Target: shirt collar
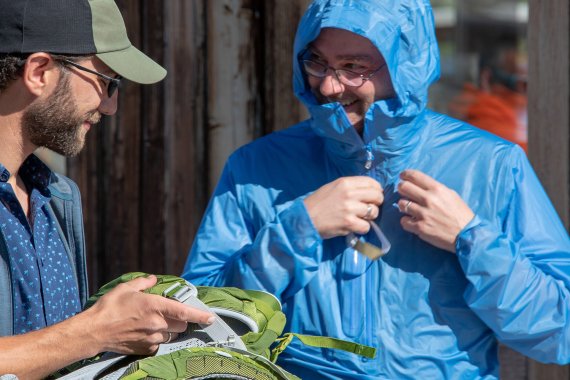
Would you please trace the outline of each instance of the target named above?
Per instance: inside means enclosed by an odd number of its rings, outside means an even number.
[[[39,158],[32,154],[25,160],[20,169],[19,172],[23,180],[30,189],[34,188],[39,190],[43,194],[48,195],[50,194],[48,187],[51,182],[52,172]]]

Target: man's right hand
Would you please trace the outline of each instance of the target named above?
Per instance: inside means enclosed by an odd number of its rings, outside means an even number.
[[[150,276],[147,278],[141,277],[119,285],[99,299],[91,308],[66,320],[46,328],[16,336],[0,337],[0,374],[12,373],[23,379],[42,379],[57,370],[77,361],[91,357],[103,351],[111,351],[124,354],[153,354],[157,349],[159,344],[164,342],[186,329],[187,322],[206,324],[212,323],[214,318],[212,314],[192,308],[179,302],[156,295],[141,293],[156,283],[156,276]],[[34,358],[29,360],[21,360],[25,357]]]
[[[212,314],[199,310],[161,296],[141,293],[156,283],[156,276],[137,278],[126,283],[120,284],[96,302],[85,314],[90,314],[90,323],[94,328],[94,339],[98,342],[97,346],[101,347],[101,351],[110,351],[125,354],[152,354],[158,349],[158,345],[168,340],[174,339],[180,333],[186,330],[188,322],[204,324],[211,324],[215,318]]]
[[[326,239],[338,236],[345,236],[350,233],[365,234],[370,230],[369,220],[373,220],[378,217],[380,205],[384,202],[383,190],[379,182],[369,177],[363,176],[343,177],[321,187],[309,196],[305,198],[304,203],[310,217],[314,225],[322,238]]]

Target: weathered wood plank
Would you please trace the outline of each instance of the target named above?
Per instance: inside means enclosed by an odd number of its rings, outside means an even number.
[[[180,0],[166,2],[165,40],[168,47],[165,58],[165,63],[169,73],[166,81],[165,130],[165,153],[166,221],[165,272],[169,273],[180,274],[209,196],[208,192],[206,150],[206,61],[205,1],[191,1]]]
[[[528,365],[529,360],[521,354],[501,344],[499,349],[500,373],[500,379],[505,380],[528,380]]]
[[[165,115],[164,100],[165,82],[147,86],[142,86],[141,90],[142,110],[138,110],[143,116],[140,126],[135,126],[142,130],[142,139],[140,143],[140,170],[138,186],[140,201],[138,205],[140,231],[139,240],[144,237],[144,244],[139,245],[139,252],[131,252],[138,260],[136,267],[140,270],[147,272],[164,273],[165,269],[164,251],[165,247],[165,208],[166,190],[164,178],[166,170],[165,164]],[[164,16],[164,1],[141,1],[141,47],[144,52],[161,64],[166,50],[164,36],[165,21]]]
[[[293,44],[298,22],[308,4],[307,0],[286,1],[273,0],[264,3],[265,39],[263,48],[265,52],[264,109],[265,116],[264,121],[264,132],[267,133],[286,128],[306,118],[307,114],[306,110],[294,95],[292,81]]]
[[[209,187],[211,192],[216,185],[227,158],[235,149],[256,138],[259,127],[259,120],[261,99],[258,88],[258,67],[256,67],[256,33],[262,33],[257,28],[260,16],[255,6],[257,2],[250,0],[219,0],[207,2],[208,86],[208,96],[207,100],[208,118]]]
[[[103,243],[100,260],[100,271],[97,275],[101,281],[106,281],[123,273],[137,267],[138,261],[137,253],[140,245],[138,229],[140,199],[139,195],[140,135],[141,116],[140,109],[141,99],[139,86],[132,83],[127,83],[120,93],[120,113],[115,117],[110,118],[103,129],[103,138],[99,147],[102,158],[102,167],[99,175],[103,183],[99,197],[101,201],[100,205],[103,215],[99,237]],[[123,11],[127,27],[131,32],[134,43],[140,45],[140,33],[132,33],[133,30],[137,31],[141,28],[139,2],[127,1],[120,1],[119,5]]]
[[[570,6],[568,0],[530,0],[529,48],[530,54],[529,63],[529,157],[536,171],[566,227],[570,229],[570,57]]]
[[[530,0],[530,13],[528,43],[530,52],[529,57],[529,157],[536,171],[567,229],[570,227],[570,6],[568,0]],[[545,365],[529,360],[528,380],[570,380],[570,366]]]

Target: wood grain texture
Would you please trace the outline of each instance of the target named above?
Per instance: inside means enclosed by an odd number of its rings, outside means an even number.
[[[568,0],[529,0],[530,14],[528,39],[529,49],[529,81],[528,85],[529,99],[528,105],[529,125],[529,158],[556,209],[567,229],[570,227],[570,22],[570,6]],[[527,380],[570,380],[570,366],[545,365],[528,359]]]
[[[256,35],[259,31],[259,2],[246,0],[218,0],[207,3],[208,88],[207,92],[209,183],[211,192],[217,183],[227,158],[234,150],[258,137],[259,124],[257,119],[261,113],[261,100],[258,88],[258,68],[256,64]]]
[[[530,0],[530,17],[528,41],[531,53],[529,57],[529,157],[536,171],[567,229],[570,227],[570,59],[570,6],[568,0]]]

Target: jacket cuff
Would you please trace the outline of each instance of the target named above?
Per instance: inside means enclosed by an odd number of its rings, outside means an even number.
[[[283,227],[283,229],[291,245],[295,252],[303,252],[314,249],[316,245],[320,245],[322,240],[311,219],[306,209],[302,197],[292,202],[291,206],[282,211],[277,215]]]
[[[476,215],[475,215],[473,219],[461,230],[456,239],[455,244],[456,253],[458,257],[464,257],[468,256],[474,243],[475,239],[476,231],[483,223],[481,219]]]

